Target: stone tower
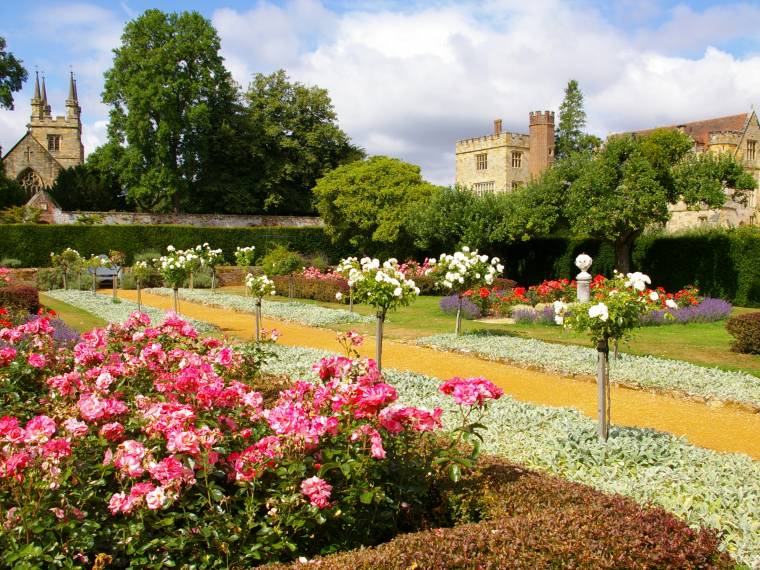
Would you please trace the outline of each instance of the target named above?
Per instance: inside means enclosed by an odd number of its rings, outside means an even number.
[[[81,108],[78,101],[76,82],[72,72],[70,76],[68,97],[65,102],[66,112],[65,116],[52,116],[51,107],[48,102],[44,75],[40,84],[39,73],[35,78],[34,94],[31,100],[31,117],[27,127],[27,132],[15,146],[3,157],[2,162],[6,175],[17,180],[26,188],[30,195],[53,184],[61,170],[79,165],[84,162],[84,151],[82,140]]]
[[[529,170],[529,174],[532,179],[536,178],[549,166],[554,163],[554,147],[555,143],[554,124],[554,112],[548,111],[537,111],[529,113],[529,145],[530,151]]]

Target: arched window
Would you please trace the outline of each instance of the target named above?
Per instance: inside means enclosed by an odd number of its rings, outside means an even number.
[[[18,176],[17,180],[27,191],[30,196],[43,189],[44,188],[44,184],[40,176],[32,169],[26,169]]]

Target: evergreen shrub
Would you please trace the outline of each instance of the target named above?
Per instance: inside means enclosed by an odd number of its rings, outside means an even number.
[[[730,349],[735,352],[754,354],[760,354],[760,311],[731,317],[726,323],[726,329],[734,338]]]

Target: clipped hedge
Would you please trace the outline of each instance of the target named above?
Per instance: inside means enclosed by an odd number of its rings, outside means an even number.
[[[334,570],[415,568],[421,569],[477,568],[490,569],[521,568],[580,568],[595,569],[630,568],[687,569],[708,568],[725,569],[734,568],[735,564],[728,555],[719,551],[716,533],[710,530],[693,530],[684,522],[661,508],[646,508],[618,495],[604,494],[584,485],[527,470],[495,458],[485,458],[479,472],[462,480],[466,487],[443,495],[452,512],[459,513],[458,526],[405,534],[379,546],[316,558],[305,565],[301,562],[265,566],[269,570],[303,567]]]
[[[254,227],[236,228],[202,227],[171,225],[116,225],[112,226],[58,225],[29,225],[8,224],[0,226],[0,257],[13,257],[19,259],[24,267],[46,267],[50,265],[50,252],[58,252],[70,246],[85,256],[106,253],[110,250],[118,250],[127,253],[127,264],[131,265],[134,255],[146,250],[164,251],[166,246],[171,244],[178,248],[188,248],[207,241],[213,248],[222,248],[227,262],[234,265],[234,252],[236,247],[255,245],[258,256],[279,244],[304,254],[324,253],[333,261],[348,253],[332,244],[322,228],[314,227],[293,228],[277,227]]]
[[[346,279],[316,279],[306,278],[300,275],[287,276],[285,275],[272,275],[271,278],[274,281],[277,294],[283,296],[288,296],[291,284],[293,288],[293,297],[303,299],[309,299],[326,302],[336,302],[336,293],[340,292],[345,298],[347,303],[349,288]]]
[[[760,312],[754,312],[735,316],[730,318],[726,323],[726,330],[735,338],[731,345],[731,350],[735,352],[753,354],[760,354]]]
[[[17,284],[0,287],[0,307],[13,308],[30,312],[36,312],[40,307],[39,294],[39,290],[35,287],[28,285]]]

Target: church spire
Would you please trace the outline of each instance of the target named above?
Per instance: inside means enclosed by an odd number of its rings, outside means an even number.
[[[48,102],[46,88],[45,76],[43,72],[42,83],[42,105],[44,116],[48,118],[52,117],[51,107]]]
[[[33,103],[36,99],[38,102],[41,98],[40,93],[40,91],[39,72],[35,71],[36,78],[35,79],[35,86],[33,98]]]
[[[81,112],[81,108],[79,107],[76,83],[73,74],[71,70],[70,74],[69,93],[66,101],[67,119],[79,119]]]
[[[35,81],[34,94],[31,101],[32,115],[32,120],[39,119],[43,118],[44,110],[44,104],[41,97],[40,91],[39,72],[35,70]]]

